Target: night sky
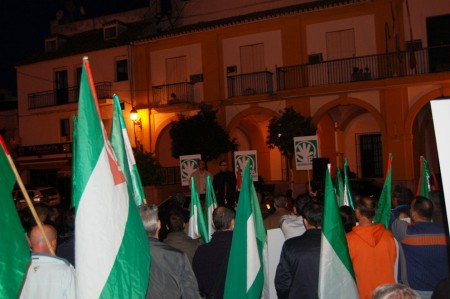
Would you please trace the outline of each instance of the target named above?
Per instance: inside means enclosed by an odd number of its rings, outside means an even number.
[[[59,9],[64,11],[64,19],[71,15],[75,18],[81,18],[80,7],[84,8],[85,18],[117,12],[146,6],[153,0],[70,0],[0,0],[0,32],[1,36],[0,53],[0,89],[7,89],[12,90],[15,94],[16,88],[16,78],[14,66],[30,54],[44,50],[44,39],[50,35],[50,22],[56,19],[56,13]]]

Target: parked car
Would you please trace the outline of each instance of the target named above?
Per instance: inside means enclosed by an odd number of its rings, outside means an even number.
[[[33,204],[40,203],[45,204],[49,206],[54,206],[60,204],[60,196],[56,188],[50,187],[37,187],[35,188],[27,188],[28,195],[33,202]],[[27,207],[28,205],[22,192],[20,189],[15,189],[13,192],[13,197],[16,204],[17,210],[21,210]]]

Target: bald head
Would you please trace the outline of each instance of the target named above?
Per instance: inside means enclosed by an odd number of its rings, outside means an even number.
[[[51,252],[46,243],[43,235],[41,230],[40,230],[38,226],[34,226],[31,231],[30,236],[30,240],[32,252],[39,253],[51,253]],[[53,226],[44,224],[45,225],[42,225],[45,233],[53,249],[56,249],[57,241],[57,234],[56,230]]]

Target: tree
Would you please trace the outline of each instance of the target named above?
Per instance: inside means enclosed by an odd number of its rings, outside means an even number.
[[[161,170],[162,168],[157,159],[152,153],[143,152],[139,151],[134,151],[135,161],[136,159],[136,165],[138,169],[141,180],[143,186],[156,186],[161,185],[163,179],[161,175]]]
[[[217,111],[213,109],[211,105],[201,104],[199,113],[191,117],[180,115],[178,120],[171,123],[170,135],[172,139],[172,156],[177,159],[181,155],[201,154],[202,158],[208,161],[216,159],[222,154],[226,153],[235,149],[237,145],[234,138],[232,141],[227,131],[218,123],[216,115]]]
[[[283,155],[287,157],[290,166],[292,166],[292,161],[295,153],[294,146],[294,137],[314,135],[316,134],[316,128],[312,122],[310,117],[305,117],[293,109],[293,107],[285,108],[280,117],[275,116],[271,119],[268,128],[268,137],[266,143],[271,149],[277,147]]]

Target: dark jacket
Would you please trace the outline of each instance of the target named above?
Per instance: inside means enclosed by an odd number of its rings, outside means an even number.
[[[151,256],[150,277],[146,298],[171,299],[177,299],[182,298],[187,299],[196,298],[200,298],[197,282],[186,254],[181,251],[161,242],[155,238],[149,237],[150,251]]]
[[[192,260],[195,253],[199,245],[203,244],[203,242],[201,238],[195,239],[193,239],[187,235],[182,231],[178,231],[180,232],[170,232],[164,240],[164,244],[165,243],[171,246],[184,252],[187,256],[191,264],[192,264]]]
[[[205,294],[214,296],[215,299],[223,298],[225,283],[228,261],[231,245],[233,233],[232,231],[224,231],[220,232],[215,232],[212,236],[211,242],[203,245],[199,246],[194,256],[193,263],[193,269],[199,285],[199,289]]]
[[[308,229],[303,235],[286,240],[283,246],[278,266],[276,271],[275,282],[275,286],[277,293],[279,299],[288,298],[310,298],[314,299],[318,298],[318,289],[319,267],[320,257],[321,235],[321,230],[317,229]]]
[[[235,174],[231,171],[221,171],[214,175],[213,181],[213,185],[214,189],[217,193],[217,201],[220,206],[225,206],[225,199],[227,202],[227,206],[234,208],[234,204],[236,200],[236,178]]]

